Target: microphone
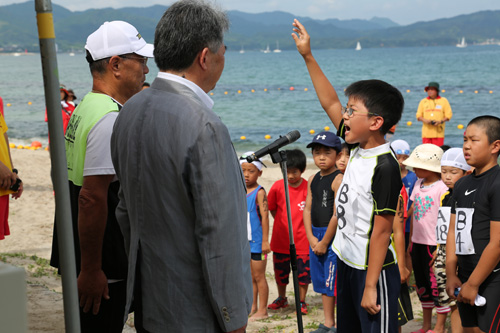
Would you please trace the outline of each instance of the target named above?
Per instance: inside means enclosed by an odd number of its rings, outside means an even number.
[[[294,130],[285,135],[286,136],[281,137],[272,143],[261,149],[251,155],[246,157],[247,161],[250,163],[257,160],[261,157],[271,153],[273,153],[282,147],[296,141],[301,136],[299,130]]]

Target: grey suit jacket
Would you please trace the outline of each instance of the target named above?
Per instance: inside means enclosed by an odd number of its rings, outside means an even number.
[[[140,274],[145,329],[154,332],[211,332],[230,331],[246,325],[252,301],[252,288],[250,268],[250,253],[246,227],[246,192],[244,180],[227,128],[213,111],[207,108],[193,91],[179,83],[157,78],[150,88],[138,93],[125,104],[116,120],[111,141],[113,161],[121,186],[117,217],[124,236],[129,259],[127,293],[127,311],[131,304],[136,275]]]

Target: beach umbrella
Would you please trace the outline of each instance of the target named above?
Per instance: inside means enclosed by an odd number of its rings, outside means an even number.
[[[51,142],[50,157],[51,157],[52,179],[55,192],[56,208],[56,219],[61,263],[64,311],[66,332],[80,332],[77,284],[75,272],[76,270],[69,188],[62,119],[61,114],[60,94],[55,39],[51,0],[35,0],[35,8],[37,15],[37,20],[43,76],[48,123]]]

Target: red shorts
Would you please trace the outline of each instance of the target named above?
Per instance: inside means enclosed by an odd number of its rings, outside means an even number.
[[[434,144],[440,147],[444,145],[444,138],[422,138],[422,143],[425,144],[427,143]]]
[[[4,239],[6,235],[10,235],[9,224],[8,226],[9,205],[9,195],[2,195],[4,196],[0,196],[0,240]]]

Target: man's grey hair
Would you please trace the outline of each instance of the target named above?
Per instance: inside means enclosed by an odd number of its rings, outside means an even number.
[[[167,9],[156,27],[154,45],[154,55],[156,64],[161,71],[169,70],[180,71],[187,69],[191,66],[199,52],[208,47],[211,52],[216,53],[223,44],[224,33],[229,29],[229,21],[226,13],[219,8],[203,0],[182,0],[175,3]]]

